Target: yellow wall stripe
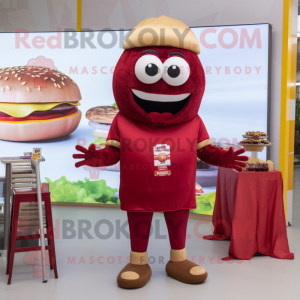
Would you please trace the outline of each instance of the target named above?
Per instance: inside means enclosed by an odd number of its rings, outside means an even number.
[[[281,90],[281,103],[280,126],[280,138],[279,169],[282,173],[283,179],[283,192],[285,215],[287,210],[287,191],[293,189],[293,160],[294,156],[291,150],[294,137],[294,131],[293,122],[290,121],[290,99],[295,99],[296,89],[295,91],[296,77],[296,67],[297,37],[292,35],[293,0],[283,0],[283,24],[282,47],[282,67]]]
[[[77,0],[77,31],[81,31],[82,27],[82,0]]]

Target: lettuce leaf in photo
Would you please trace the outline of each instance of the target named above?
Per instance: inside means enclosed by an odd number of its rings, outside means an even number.
[[[190,210],[191,213],[201,214],[208,215],[212,215],[213,213],[215,202],[216,191],[210,193],[201,195],[202,196],[196,196],[196,202],[197,208],[193,210]]]
[[[77,182],[73,181],[73,182],[67,180],[65,176],[63,176],[59,179],[52,182],[49,178],[45,178],[46,182],[49,183],[50,190],[51,194],[51,201],[56,202],[63,202],[86,203],[120,204],[120,199],[114,196],[118,189],[116,188],[112,188],[106,185],[106,181],[104,179],[92,181],[86,178],[82,181],[78,180]]]

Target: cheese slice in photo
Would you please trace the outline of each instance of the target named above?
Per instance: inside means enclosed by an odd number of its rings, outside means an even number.
[[[28,103],[23,104],[17,103],[0,103],[0,112],[2,112],[16,118],[22,118],[26,117],[35,111],[46,111],[51,109],[59,105],[64,104],[69,104],[74,106],[78,106],[81,104],[78,102],[67,102],[69,103],[64,102],[60,102],[58,103],[40,103],[42,104]]]

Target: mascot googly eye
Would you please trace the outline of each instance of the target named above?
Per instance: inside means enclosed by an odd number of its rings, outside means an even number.
[[[172,86],[179,86],[185,83],[188,79],[190,75],[190,70],[189,65],[186,60],[180,57],[175,56],[170,58],[169,58],[164,62],[163,66],[164,70],[163,75],[163,80],[167,83]]]
[[[161,61],[157,56],[149,54],[145,55],[144,55],[138,59],[135,65],[135,74],[138,79],[142,82],[146,84],[152,84],[156,82],[162,78],[162,73],[163,65]]]

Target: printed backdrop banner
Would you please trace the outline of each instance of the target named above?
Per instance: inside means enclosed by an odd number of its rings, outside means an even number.
[[[91,107],[114,104],[112,81],[115,66],[123,51],[122,46],[128,31],[61,32],[29,33],[20,28],[17,33],[0,33],[1,55],[0,68],[19,66],[43,66],[55,69],[68,75],[78,84],[82,97],[80,108],[82,115],[80,123],[75,132],[63,137],[49,140],[20,142],[0,140],[0,156],[19,156],[33,148],[42,148],[42,154],[47,160],[41,164],[42,181],[50,183],[52,201],[63,202],[103,203],[111,204],[120,203],[118,196],[119,180],[119,170],[118,165],[106,168],[74,167],[75,160],[71,157],[77,144],[87,147],[94,140],[93,133],[94,129],[88,125],[88,119],[84,116]],[[269,31],[269,24],[256,24],[252,25],[205,27],[191,28],[200,42],[201,53],[199,57],[203,65],[206,77],[206,88],[199,113],[204,122],[212,140],[216,143],[224,143],[236,145],[246,131],[267,131],[268,109]],[[197,183],[201,185],[204,192],[201,196],[197,196],[197,208],[194,213],[212,214],[215,196],[217,168],[198,162],[197,173]],[[259,158],[266,160],[266,151],[259,153]],[[4,175],[4,166],[1,167],[0,175]],[[5,87],[3,75],[0,85]]]

